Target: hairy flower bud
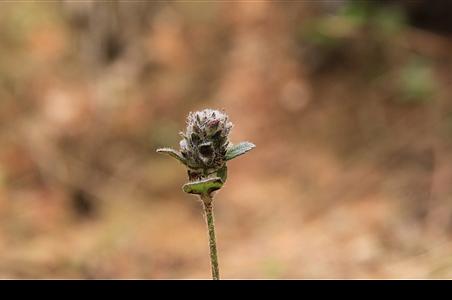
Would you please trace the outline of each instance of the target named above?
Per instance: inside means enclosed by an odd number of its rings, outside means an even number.
[[[183,138],[180,143],[181,149],[181,153],[187,162],[187,166],[194,171],[203,171],[204,175],[214,172],[220,169],[226,163],[225,155],[229,144],[228,135],[233,125],[228,119],[226,114],[217,110],[207,109],[200,111],[188,114],[186,131],[182,134]]]
[[[190,181],[204,179],[212,176],[221,179],[224,184],[227,177],[226,161],[234,158],[247,152],[256,146],[248,142],[243,142],[233,146],[229,141],[228,136],[233,126],[225,112],[211,109],[203,109],[205,110],[194,112],[190,112],[187,118],[187,124],[185,132],[180,132],[182,139],[179,144],[180,146],[180,152],[170,148],[157,149],[157,152],[165,153],[174,157],[184,164],[188,169],[188,173]]]

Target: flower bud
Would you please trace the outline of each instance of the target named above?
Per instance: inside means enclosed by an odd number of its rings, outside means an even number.
[[[194,171],[201,171],[205,175],[218,171],[226,162],[225,156],[227,148],[229,144],[228,136],[233,124],[228,120],[228,116],[223,112],[216,110],[207,109],[188,114],[186,131],[182,134],[183,138],[180,143],[181,149],[181,153],[187,161],[187,166]]]

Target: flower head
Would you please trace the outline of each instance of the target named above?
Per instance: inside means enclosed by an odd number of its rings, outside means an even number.
[[[189,114],[187,120],[187,127],[185,133],[181,133],[183,138],[180,143],[181,153],[186,160],[188,167],[194,170],[204,170],[207,174],[220,169],[226,162],[225,156],[229,143],[228,136],[233,124],[228,120],[228,116],[224,113],[217,110],[206,109]]]
[[[187,126],[185,132],[179,132],[182,137],[179,151],[169,148],[158,149],[157,152],[169,154],[184,164],[187,168],[190,181],[199,180],[205,180],[209,178],[220,179],[224,184],[227,175],[226,162],[231,159],[247,152],[255,147],[253,143],[243,142],[233,146],[230,142],[228,136],[233,126],[225,112],[211,109],[203,109],[205,110],[194,112],[190,112],[187,118]]]

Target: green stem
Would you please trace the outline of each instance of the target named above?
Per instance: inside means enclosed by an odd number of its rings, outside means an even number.
[[[203,201],[206,218],[207,226],[208,226],[209,240],[210,254],[211,264],[212,276],[213,280],[218,280],[220,279],[219,275],[218,258],[216,242],[215,231],[214,218],[213,214],[212,197],[209,195],[202,195],[201,197]]]

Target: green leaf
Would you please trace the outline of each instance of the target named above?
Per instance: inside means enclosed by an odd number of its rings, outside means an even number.
[[[254,148],[255,148],[255,145],[253,143],[247,142],[241,142],[240,144],[234,145],[229,148],[228,149],[225,156],[226,156],[226,160],[230,160],[236,157],[244,154]]]
[[[180,152],[170,148],[159,148],[161,149],[157,149],[156,152],[159,153],[167,154],[175,158],[185,165],[187,164],[186,160],[182,155]]]
[[[194,194],[203,195],[207,195],[211,193],[216,190],[219,190],[223,185],[223,181],[218,177],[213,177],[215,178],[210,178],[192,182],[186,183],[183,187],[183,191],[187,193]]]
[[[225,164],[223,167],[218,170],[217,175],[218,176],[222,179],[223,183],[225,183],[227,179],[227,167]]]

